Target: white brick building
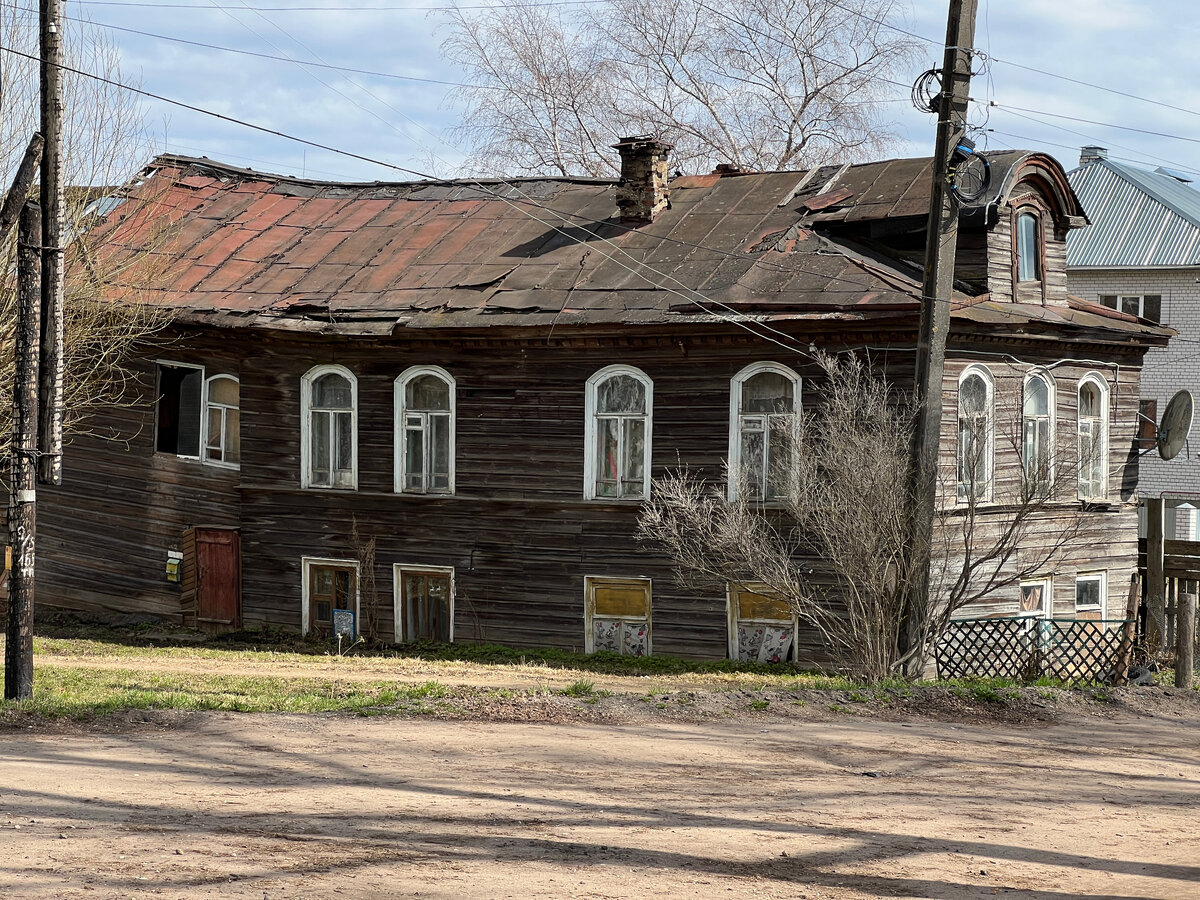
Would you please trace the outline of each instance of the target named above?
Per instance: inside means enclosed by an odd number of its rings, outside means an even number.
[[[1188,389],[1200,401],[1200,192],[1192,187],[1187,175],[1159,169],[1154,172],[1110,161],[1102,147],[1084,147],[1078,167],[1068,177],[1092,225],[1067,235],[1068,285],[1071,294],[1170,326],[1180,333],[1163,349],[1151,349],[1145,356],[1141,380],[1142,407],[1146,419],[1159,420],[1170,398],[1181,389]],[[1200,429],[1193,428],[1191,437],[1176,458],[1164,461],[1152,444],[1152,426],[1146,420],[1138,490],[1142,498],[1159,497],[1165,500],[1167,537],[1200,541]]]

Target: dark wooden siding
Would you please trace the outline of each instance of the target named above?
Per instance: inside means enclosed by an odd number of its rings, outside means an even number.
[[[64,488],[44,495],[41,603],[88,612],[149,614],[179,621],[181,590],[163,575],[167,549],[178,549],[187,526],[214,525],[241,529],[244,625],[301,628],[302,557],[356,560],[367,540],[375,541],[375,609],[368,615],[385,641],[393,635],[393,565],[450,566],[456,571],[455,635],[458,640],[583,649],[584,576],[652,577],[654,652],[717,658],[726,654],[725,592],[696,593],[676,587],[667,558],[638,544],[634,536],[638,504],[583,500],[584,384],[595,371],[616,361],[641,368],[654,382],[653,472],[683,464],[719,480],[728,445],[730,378],[749,363],[771,360],[790,365],[806,380],[816,373],[806,358],[732,330],[690,327],[671,334],[561,332],[548,338],[421,333],[389,340],[273,336],[242,331],[188,339],[161,356],[241,377],[242,468],[237,473],[152,452],[152,364],[144,365],[141,396],[103,420],[124,442],[79,438],[69,450]],[[398,495],[393,492],[393,382],[413,365],[442,365],[457,381],[457,494],[452,497]],[[344,365],[358,380],[359,491],[300,490],[300,384],[306,370],[326,362]],[[1108,568],[1111,595],[1137,550],[1130,470],[1124,469],[1136,421],[1137,369],[1096,366],[1112,386],[1110,508],[1090,513],[1087,540],[1062,565],[1063,573]],[[981,357],[953,355],[947,368],[942,463],[953,486],[957,376],[968,360],[995,360],[994,346]],[[1057,365],[1059,441],[1074,439],[1074,385],[1089,366]],[[1020,383],[1028,364],[988,364],[997,378],[1001,421],[1018,413]],[[902,390],[910,386],[912,354],[902,350],[888,355],[889,376]],[[795,331],[795,342],[851,346],[851,336]],[[868,345],[911,346],[911,334],[871,334],[856,339]],[[1011,479],[1019,469],[1010,447],[997,476]],[[819,653],[814,635],[802,637],[802,659]],[[1055,590],[1063,610],[1072,586],[1064,575]],[[802,395],[809,406],[816,392],[808,381]],[[1062,515],[1079,507],[1064,497]]]

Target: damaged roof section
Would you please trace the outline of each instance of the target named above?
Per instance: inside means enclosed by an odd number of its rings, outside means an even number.
[[[671,207],[638,228],[620,224],[613,181],[576,178],[343,184],[267,175],[199,159],[163,155],[125,192],[145,202],[119,206],[104,225],[110,236],[101,252],[119,257],[137,253],[163,216],[174,222],[168,242],[156,253],[168,259],[166,279],[141,295],[194,321],[295,330],[371,334],[414,328],[678,322],[742,316],[755,319],[846,316],[919,308],[919,270],[826,234],[821,224],[874,217],[924,216],[928,205],[930,160],[899,160],[856,166],[825,166],[805,172],[726,173],[678,178],[671,184]],[[980,298],[958,293],[954,306],[981,315]],[[992,165],[1003,173],[1023,156],[1000,154]]]

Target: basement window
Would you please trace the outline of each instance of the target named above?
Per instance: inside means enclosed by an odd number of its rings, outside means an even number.
[[[765,591],[761,586],[749,587],[730,584],[728,592],[729,640],[729,657],[738,661],[781,662],[794,657],[797,621],[786,601]]]
[[[156,437],[155,451],[190,459],[200,459],[201,425],[201,412],[204,382],[204,367],[171,363],[159,363],[157,369]]]
[[[585,581],[585,652],[590,653],[604,651],[638,657],[651,655],[651,581],[648,577],[627,579],[587,577]]]
[[[351,560],[334,560],[304,557],[302,561],[303,586],[302,591],[302,633],[328,633],[332,630],[333,610],[348,610],[355,613],[356,629],[358,624],[358,563]]]
[[[423,567],[396,565],[394,569],[395,627],[394,635],[396,642],[423,640],[453,642],[454,590],[454,568],[427,566]]]

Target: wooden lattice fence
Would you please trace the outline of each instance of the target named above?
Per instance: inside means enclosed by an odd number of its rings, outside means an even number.
[[[958,620],[952,623],[937,645],[935,657],[938,678],[975,677],[997,677],[1025,681],[1046,677],[1069,683],[1092,683],[1112,680],[1121,639],[1122,620],[1047,619],[1026,617],[1022,618],[989,618]]]

